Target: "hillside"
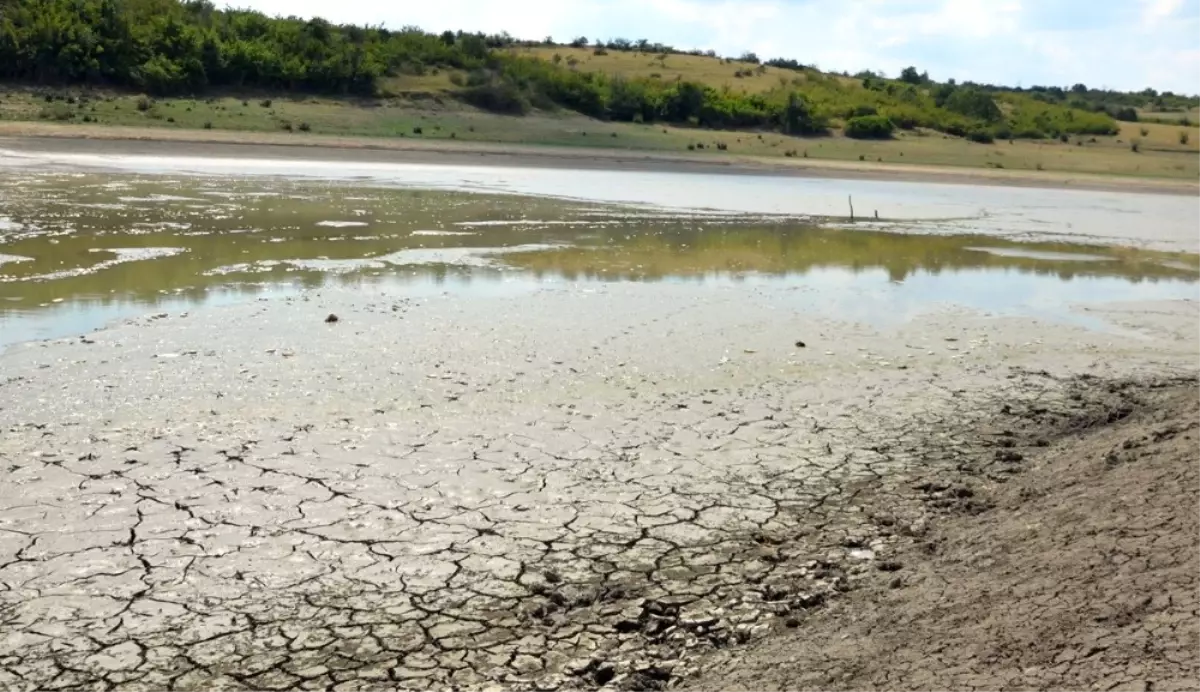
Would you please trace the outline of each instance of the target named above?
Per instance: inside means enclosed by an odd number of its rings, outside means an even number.
[[[991,85],[939,83],[911,67],[895,80],[869,73],[854,75],[824,73],[790,60],[761,60],[750,53],[735,59],[618,39],[599,46],[581,38],[568,45],[519,42],[511,37],[333,25],[319,20],[272,18],[249,11],[221,11],[205,0],[0,0],[0,76],[10,87],[0,92],[0,119],[110,125],[454,139],[520,143],[594,146],[767,156],[1195,178],[1198,174],[1195,98],[1148,90],[1134,94],[1090,90],[1083,85],[1015,90]]]

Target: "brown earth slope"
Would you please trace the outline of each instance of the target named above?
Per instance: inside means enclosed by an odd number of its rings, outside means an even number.
[[[1134,410],[1124,406],[1111,412],[1118,422],[1079,420],[1081,431],[1058,440],[1009,482],[976,484],[971,496],[959,503],[930,523],[927,533],[898,546],[887,566],[824,609],[787,623],[795,629],[751,647],[717,653],[686,686],[695,689],[759,690],[814,689],[1200,689],[1200,643],[1198,519],[1198,402],[1195,382],[1148,390]],[[997,460],[1013,448],[1000,436]],[[946,497],[935,481],[922,491]]]

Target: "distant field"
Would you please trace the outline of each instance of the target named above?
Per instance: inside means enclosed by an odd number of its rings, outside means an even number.
[[[806,74],[792,70],[757,65],[736,60],[726,61],[720,58],[675,54],[665,55],[627,51],[607,51],[607,55],[594,55],[594,48],[574,48],[559,46],[514,49],[517,54],[529,55],[545,60],[553,60],[555,55],[559,55],[563,65],[569,65],[571,60],[576,60],[579,70],[636,77],[659,77],[668,81],[679,79],[698,82],[717,88],[727,87],[732,90],[747,93],[761,92],[785,85],[805,82]],[[735,76],[742,71],[743,77]]]
[[[1194,108],[1186,111],[1153,111],[1139,110],[1138,114],[1140,118],[1154,120],[1177,121],[1181,121],[1186,118],[1190,124],[1197,124],[1200,120],[1200,109]]]
[[[854,140],[838,135],[797,139],[775,133],[717,131],[655,125],[602,122],[571,113],[537,113],[522,117],[494,115],[463,105],[439,87],[450,84],[447,73],[416,78],[401,78],[391,84],[396,93],[410,93],[408,98],[364,99],[225,97],[206,99],[146,99],[138,95],[80,90],[71,92],[69,99],[50,102],[31,90],[0,89],[0,120],[37,120],[75,124],[113,125],[138,128],[209,129],[282,134],[300,140],[306,136],[323,135],[448,140],[673,152],[718,157],[740,156],[826,160],[1032,171],[1037,170],[1197,180],[1200,174],[1200,128],[1150,123],[1125,123],[1116,137],[1074,137],[1066,143],[1056,140],[1021,140],[984,145],[930,131],[901,132],[895,139],[883,141]],[[1188,144],[1180,144],[1180,132],[1188,132]],[[670,56],[667,61],[687,59],[693,56]],[[1139,142],[1139,153],[1130,150],[1133,141]],[[717,60],[695,58],[711,66]]]

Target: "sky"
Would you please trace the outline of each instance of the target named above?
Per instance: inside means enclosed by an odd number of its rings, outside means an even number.
[[[562,43],[575,37],[647,39],[681,48],[712,49],[727,57],[753,51],[762,58],[785,57],[831,71],[876,70],[893,77],[910,64],[940,81],[950,78],[1005,85],[1085,85],[1126,90],[1154,89],[1191,94],[1200,93],[1200,0],[436,0],[391,2],[382,0],[233,0],[229,6],[257,9],[271,15],[321,16],[333,22],[381,25],[396,29],[411,24],[437,33],[446,29],[495,33],[505,31],[521,39],[540,39],[549,36]]]

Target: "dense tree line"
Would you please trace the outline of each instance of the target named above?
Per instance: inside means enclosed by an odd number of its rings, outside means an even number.
[[[432,65],[469,69],[486,64],[495,41],[479,35],[432,35],[416,29],[399,30],[334,25],[319,19],[310,20],[271,18],[257,12],[217,9],[206,0],[0,0],[0,78],[46,84],[85,83],[137,88],[156,93],[193,93],[212,87],[280,89],[365,94],[373,94],[382,75],[402,71],[421,71]]]

